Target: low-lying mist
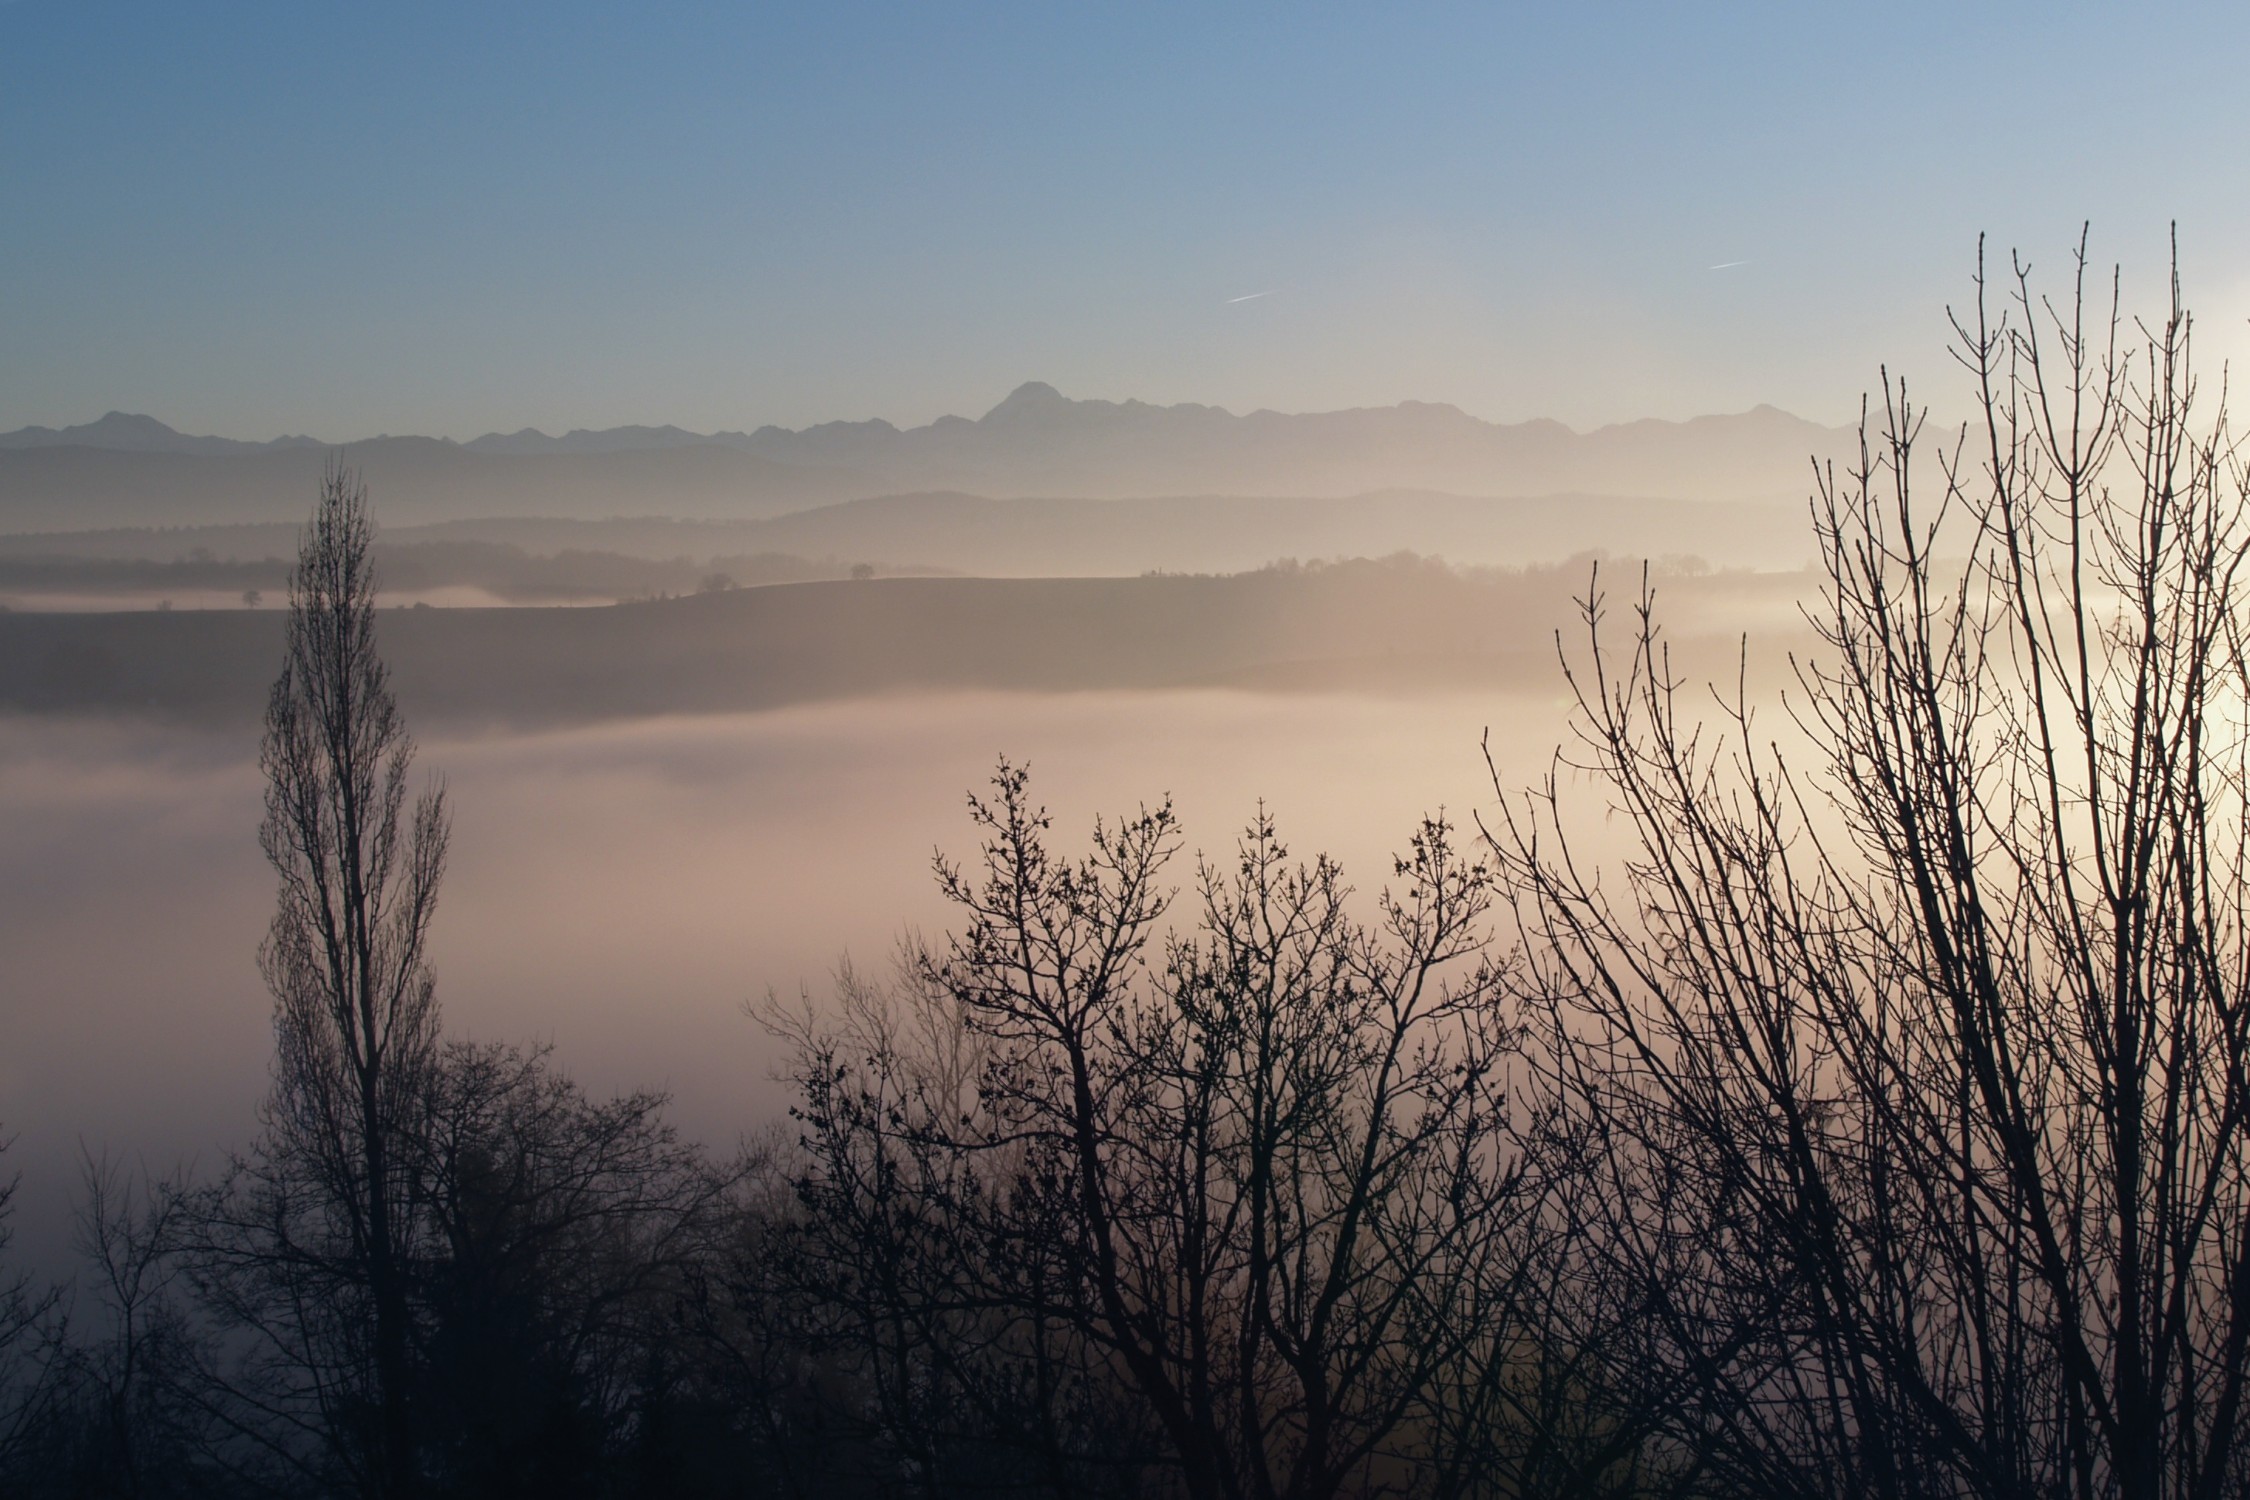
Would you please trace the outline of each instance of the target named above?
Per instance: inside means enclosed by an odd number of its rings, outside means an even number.
[[[776,1053],[743,1004],[772,990],[824,992],[839,956],[881,972],[908,928],[940,931],[948,916],[929,877],[932,849],[974,854],[963,795],[984,785],[999,755],[1029,764],[1062,848],[1079,849],[1093,820],[1172,795],[1188,835],[1174,881],[1191,886],[1195,850],[1221,860],[1262,799],[1297,854],[1333,853],[1360,890],[1379,889],[1420,814],[1442,807],[1464,824],[1493,796],[1478,747],[1486,727],[1510,786],[1542,772],[1563,730],[1560,676],[1549,693],[1279,696],[1220,690],[1137,693],[938,695],[529,733],[422,736],[417,773],[445,779],[455,830],[435,935],[435,966],[449,1031],[478,1038],[552,1041],[562,1065],[595,1091],[667,1085],[686,1131],[716,1144],[776,1125],[787,1102],[769,1073]],[[273,907],[273,880],[255,842],[262,797],[253,722],[231,731],[19,715],[0,721],[0,953],[7,954],[0,1124],[17,1139],[7,1165],[23,1174],[19,1247],[33,1264],[64,1269],[78,1150],[108,1151],[162,1170],[186,1158],[210,1168],[251,1133],[271,1054],[270,1005],[252,961]]]

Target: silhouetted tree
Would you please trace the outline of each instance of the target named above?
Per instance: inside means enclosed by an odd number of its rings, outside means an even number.
[[[662,1475],[669,1459],[663,1429],[693,1372],[700,1341],[687,1309],[694,1280],[716,1262],[736,1211],[731,1195],[740,1171],[715,1165],[662,1119],[663,1095],[643,1092],[596,1101],[553,1068],[545,1052],[452,1043],[437,1068],[427,1124],[419,1134],[421,1193],[431,1225],[422,1277],[422,1387],[434,1488],[438,1493],[482,1497],[606,1494],[639,1473]]]
[[[59,1295],[23,1272],[0,1271],[0,1478],[12,1470],[40,1443],[57,1395],[55,1362],[63,1331],[59,1317]],[[0,1181],[0,1252],[5,1252],[13,1238],[12,1213],[17,1181],[13,1174]],[[0,1155],[4,1155],[11,1142],[0,1138]]]
[[[1004,1441],[1020,1455],[1020,1482],[1065,1495],[1130,1485],[1135,1470],[1168,1469],[1190,1496],[1322,1497],[1430,1483],[1439,1402],[1469,1364],[1515,1357],[1506,1296],[1527,1212],[1501,1092],[1515,1037],[1499,1016],[1499,973],[1484,960],[1490,873],[1458,855],[1443,821],[1422,824],[1372,927],[1352,918],[1335,864],[1294,865],[1263,816],[1246,832],[1231,868],[1201,868],[1199,923],[1162,941],[1169,894],[1159,882],[1178,839],[1168,807],[1097,828],[1089,857],[1053,856],[1021,770],[1002,765],[992,800],[970,802],[986,843],[973,873],[940,863],[940,885],[967,920],[964,932],[912,956],[901,995],[885,998],[848,984],[840,1025],[799,1022],[797,1075],[810,1155],[802,1185],[831,1304],[857,1324],[870,1392],[893,1445],[929,1494],[999,1481],[964,1470],[965,1456]]]
[[[260,1141],[204,1213],[201,1266],[206,1292],[252,1340],[236,1396],[265,1419],[263,1429],[279,1453],[292,1437],[315,1437],[352,1487],[367,1495],[400,1496],[415,1488],[412,1346],[413,1172],[438,1049],[438,1008],[424,954],[448,841],[442,790],[432,785],[408,808],[407,782],[413,752],[376,647],[376,593],[366,492],[356,473],[331,465],[291,577],[284,663],[269,698],[260,761],[268,783],[260,843],[279,878],[277,910],[258,963],[275,1003],[276,1066]]]
[[[1556,774],[1491,828],[1526,937],[1526,994],[1547,1017],[1556,1109],[1585,1130],[1600,1214],[1582,1242],[1644,1319],[1674,1397],[1672,1451],[1737,1495],[2218,1497],[2250,1485],[2243,1407],[2250,1349],[2250,643],[2243,633],[2250,489],[2223,411],[2190,377],[2190,322],[2178,296],[2129,353],[2116,294],[2087,296],[2082,242],[2076,297],[2057,308],[2036,296],[2020,260],[2003,308],[1980,279],[1976,310],[1955,324],[1979,417],[1933,467],[1917,445],[1923,416],[1891,389],[1850,473],[1822,476],[1814,511],[1827,583],[1811,613],[1825,650],[1799,670],[1790,726],[1811,757],[1762,730],[1739,689],[1716,725],[1699,725],[1670,669],[1646,586],[1621,644],[1588,600],[1589,651],[1573,669],[1583,754],[1629,838],[1622,864],[1593,860]]]
[[[224,1435],[206,1400],[208,1343],[191,1301],[178,1294],[183,1265],[175,1250],[192,1200],[176,1180],[130,1173],[108,1156],[88,1156],[84,1161],[76,1237],[82,1268],[73,1288],[71,1336],[55,1363],[55,1392],[41,1451],[6,1477],[10,1494],[151,1500],[236,1493],[234,1478],[217,1456]]]

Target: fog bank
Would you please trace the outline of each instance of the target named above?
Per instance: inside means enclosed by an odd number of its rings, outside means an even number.
[[[528,733],[423,736],[420,770],[444,777],[454,810],[453,854],[434,935],[434,964],[450,1031],[479,1037],[553,1041],[564,1066],[596,1090],[665,1084],[689,1133],[717,1143],[776,1122],[783,1105],[768,1040],[741,1007],[769,989],[822,991],[840,954],[879,969],[909,926],[939,931],[948,918],[929,881],[932,850],[975,852],[962,801],[1002,753],[1029,764],[1062,848],[1080,848],[1092,820],[1173,794],[1189,840],[1176,883],[1191,884],[1195,849],[1223,857],[1262,797],[1297,854],[1331,851],[1361,889],[1379,888],[1420,813],[1443,806],[1464,821],[1491,798],[1477,744],[1488,724],[1511,784],[1542,770],[1562,728],[1555,693],[1271,696],[1226,690],[1064,695],[944,695]],[[0,1058],[0,1122],[18,1141],[8,1160],[23,1176],[19,1248],[37,1265],[60,1260],[79,1143],[165,1166],[187,1157],[209,1171],[252,1131],[270,1052],[269,1005],[252,962],[274,895],[255,840],[262,799],[252,724],[229,731],[13,716],[0,726],[0,955],[0,1023],[14,1040]]]

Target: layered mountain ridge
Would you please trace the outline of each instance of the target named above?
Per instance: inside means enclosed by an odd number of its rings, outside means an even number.
[[[1733,500],[1803,494],[1810,459],[1844,451],[1848,434],[1769,407],[1684,421],[1643,420],[1579,432],[1552,420],[1492,424],[1449,405],[1423,402],[1305,414],[1068,398],[1047,383],[1029,382],[977,419],[946,417],[911,429],[878,420],[699,434],[670,425],[484,435],[470,441],[390,436],[332,445],[299,435],[263,443],[181,434],[153,418],[113,412],[90,424],[0,433],[0,529],[251,521],[296,515],[331,451],[363,470],[388,515],[403,521],[486,515],[759,517],[840,501],[910,492],[951,491],[1001,498],[1052,497],[1103,499],[1201,495],[1337,498],[1399,488],[1494,498],[1571,494]]]

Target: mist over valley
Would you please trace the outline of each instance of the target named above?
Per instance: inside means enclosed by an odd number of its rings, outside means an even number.
[[[0,1498],[78,1500],[2205,1500],[2250,1495],[2250,462],[2227,372],[2250,355],[2250,199],[2239,193],[2250,8],[1667,6],[1052,6],[178,5],[0,0],[0,1214]]]
[[[155,1157],[177,1141],[198,1161],[241,1140],[271,1024],[248,963],[271,891],[255,844],[257,728],[279,660],[301,521],[223,518],[296,511],[324,465],[360,462],[376,502],[377,636],[402,711],[461,814],[434,958],[451,1019],[472,1035],[546,1038],[590,1086],[664,1083],[691,1129],[722,1143],[780,1105],[774,1044],[742,1008],[767,991],[820,993],[845,954],[880,971],[903,932],[945,919],[928,876],[932,849],[962,850],[961,799],[1005,756],[1034,766],[1042,794],[1083,820],[1174,795],[1198,848],[1217,854],[1263,804],[1298,848],[1334,852],[1372,894],[1419,815],[1445,805],[1462,818],[1493,793],[1479,745],[1488,729],[1510,766],[1540,767],[1565,731],[1557,632],[1577,643],[1587,588],[1632,596],[1649,561],[1687,664],[1724,674],[1744,630],[1793,639],[1803,501],[1606,495],[1481,498],[1425,492],[1052,499],[925,493],[844,499],[762,519],[741,491],[703,494],[592,466],[639,455],[735,464],[739,450],[675,431],[443,447],[226,444],[112,419],[85,429],[0,439],[0,515],[41,514],[31,464],[71,464],[78,521],[164,511],[168,523],[15,531],[0,545],[0,801],[23,836],[1,878],[21,977],[3,1022],[24,1040],[8,1065],[26,1251],[66,1259],[73,1143]],[[527,486],[520,515],[474,476],[452,493],[445,474],[518,461],[581,469],[585,503]],[[91,1059],[158,986],[170,1020],[138,1031],[141,1062]],[[1222,414],[1090,404],[1096,421],[1215,422]],[[87,924],[122,905],[137,911],[135,941],[103,946]],[[1783,668],[1779,650],[1760,655],[1761,683]]]

